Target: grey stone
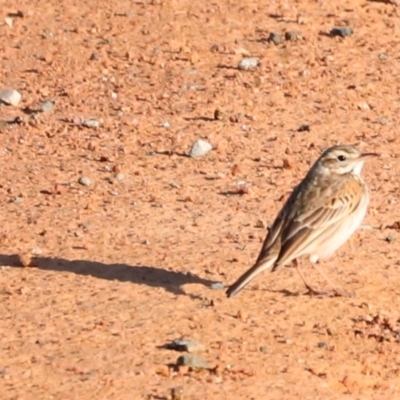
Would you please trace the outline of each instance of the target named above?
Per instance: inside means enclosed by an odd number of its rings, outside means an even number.
[[[165,347],[171,350],[179,351],[192,352],[202,351],[206,348],[202,344],[194,340],[190,339],[176,339],[166,345]]]
[[[283,42],[283,40],[282,36],[277,33],[273,32],[271,32],[267,40],[269,42],[271,42],[277,45]]]
[[[198,139],[193,145],[189,153],[190,157],[198,157],[202,156],[206,154],[212,150],[212,145],[209,143],[201,139]]]
[[[258,65],[259,62],[257,58],[251,57],[245,57],[247,58],[243,58],[238,64],[238,69],[243,70],[251,70],[255,69]]]
[[[333,36],[347,37],[352,35],[353,33],[353,29],[349,27],[335,27],[330,31],[330,35]]]
[[[84,119],[81,124],[86,127],[91,128],[97,128],[100,126],[100,122],[97,119],[91,118],[87,119]]]
[[[210,287],[212,288],[210,289],[216,290],[220,290],[224,289],[225,286],[224,285],[222,282],[213,282]]]
[[[178,358],[176,363],[178,366],[185,365],[193,369],[208,369],[211,367],[210,366],[206,361],[194,354],[187,354],[183,355]]]

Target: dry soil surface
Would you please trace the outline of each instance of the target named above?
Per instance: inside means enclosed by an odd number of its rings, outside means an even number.
[[[344,1],[222,1],[158,0],[20,1],[2,0],[0,27],[0,89],[17,89],[23,96],[18,106],[1,105],[0,248],[0,399],[232,399],[400,399],[400,295],[399,243],[400,215],[398,203],[400,136],[400,8],[388,2]],[[333,280],[357,295],[352,298],[318,298],[302,294],[303,284],[293,267],[259,277],[235,298],[229,299],[213,283],[229,284],[254,262],[269,225],[289,193],[325,147],[346,142],[382,155],[366,165],[364,176],[371,190],[371,206],[362,228],[335,255],[321,265]],[[176,365],[180,352],[164,348],[166,344],[181,337],[196,340],[205,348],[194,352],[210,366],[199,370]],[[212,144],[213,150],[200,158],[186,157],[192,145],[199,137]],[[304,273],[316,284],[325,285],[307,259],[301,263]],[[238,64],[243,57],[257,57],[257,68],[239,71]],[[350,27],[354,33],[346,38],[328,34],[335,27]],[[284,37],[278,44],[267,40],[272,31]],[[87,128],[81,122],[93,117],[100,126]]]

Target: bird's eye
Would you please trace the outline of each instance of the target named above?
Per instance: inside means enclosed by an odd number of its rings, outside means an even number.
[[[337,158],[338,160],[342,162],[346,160],[346,156],[342,155],[339,155]]]

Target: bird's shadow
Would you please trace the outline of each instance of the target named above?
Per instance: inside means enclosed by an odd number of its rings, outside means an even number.
[[[162,287],[167,291],[177,295],[188,295],[184,290],[182,286],[186,284],[199,284],[210,287],[215,281],[202,278],[194,274],[171,271],[164,269],[150,266],[119,264],[108,264],[100,262],[87,260],[70,260],[54,257],[33,257],[30,264],[30,267],[46,271],[69,272],[79,275],[88,275],[99,279],[126,282],[130,282],[151,287]],[[18,255],[8,255],[0,254],[0,265],[11,267],[22,267],[21,262]]]

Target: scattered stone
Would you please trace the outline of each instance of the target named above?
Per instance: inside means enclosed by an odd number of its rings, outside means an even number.
[[[190,339],[176,339],[166,345],[165,348],[172,350],[183,352],[187,352],[191,353],[195,352],[202,351],[205,349],[204,345],[194,340]]]
[[[384,117],[380,117],[379,119],[378,117],[377,123],[381,124],[382,125],[386,125],[390,122],[389,121],[388,119]]]
[[[327,342],[318,342],[317,346],[319,347],[317,348],[326,348],[328,347],[326,343]]]
[[[393,236],[389,235],[388,235],[385,239],[386,242],[390,243],[394,241],[395,239]]]
[[[17,197],[19,196],[15,197],[13,201],[15,204],[19,204],[23,202],[23,198],[21,197]]]
[[[262,220],[258,220],[255,225],[256,228],[266,229],[267,228],[267,224]]]
[[[349,27],[334,27],[330,32],[330,36],[335,37],[333,36],[347,37],[352,35],[353,33],[353,29]]]
[[[31,266],[32,261],[32,257],[30,252],[26,252],[24,253],[20,253],[18,256],[20,262],[23,267],[27,267]]]
[[[45,113],[49,113],[53,110],[54,102],[53,100],[48,100],[41,103],[40,108],[41,111]]]
[[[96,119],[94,118],[90,118],[88,119],[84,119],[81,121],[81,125],[90,128],[98,128],[100,126],[100,122]]]
[[[385,61],[389,59],[389,56],[387,54],[383,53],[382,53],[378,55],[378,57],[381,61]]]
[[[13,89],[6,89],[1,91],[0,92],[0,101],[8,105],[10,105],[17,106],[21,100],[22,96],[21,95],[17,90]]]
[[[239,62],[238,67],[239,70],[251,70],[255,69],[258,65],[258,59],[253,57],[248,57],[244,58]]]
[[[161,126],[166,129],[169,129],[170,127],[170,123],[167,121],[166,121],[162,123]]]
[[[303,25],[307,23],[307,17],[303,14],[299,13],[296,18],[296,21],[299,25]]]
[[[78,183],[79,183],[84,186],[90,186],[92,183],[90,179],[86,176],[82,176],[78,179]]]
[[[121,181],[125,179],[125,175],[122,173],[118,173],[115,175],[115,179],[119,181]]]
[[[209,143],[201,139],[198,139],[193,145],[189,153],[189,156],[194,158],[202,156],[206,154],[212,150],[212,145]]]
[[[302,76],[307,76],[311,74],[311,71],[309,69],[305,69],[301,71],[300,71],[299,75]]]
[[[271,42],[275,44],[276,45],[283,43],[283,39],[282,36],[277,33],[273,32],[272,31],[267,39],[268,42]]]
[[[299,132],[307,132],[305,131],[309,132],[310,130],[310,125],[306,124],[302,124],[297,130]]]
[[[13,25],[13,19],[9,17],[6,17],[4,21],[5,21],[5,23],[8,27],[12,27]]]
[[[224,120],[224,114],[221,110],[217,109],[214,112],[214,119],[217,120],[221,121]]]
[[[213,282],[210,287],[211,287],[212,290],[220,290],[224,289],[225,286],[224,285],[222,282]]]
[[[209,369],[210,365],[204,360],[196,355],[192,354],[187,354],[180,356],[177,360],[176,364],[179,366],[185,365],[192,369]]]
[[[297,41],[302,40],[302,36],[301,33],[294,31],[287,31],[285,34],[285,40],[288,41]]]
[[[359,102],[361,103],[357,103],[359,104],[357,105],[360,110],[370,110],[370,107],[368,103],[366,102]]]

